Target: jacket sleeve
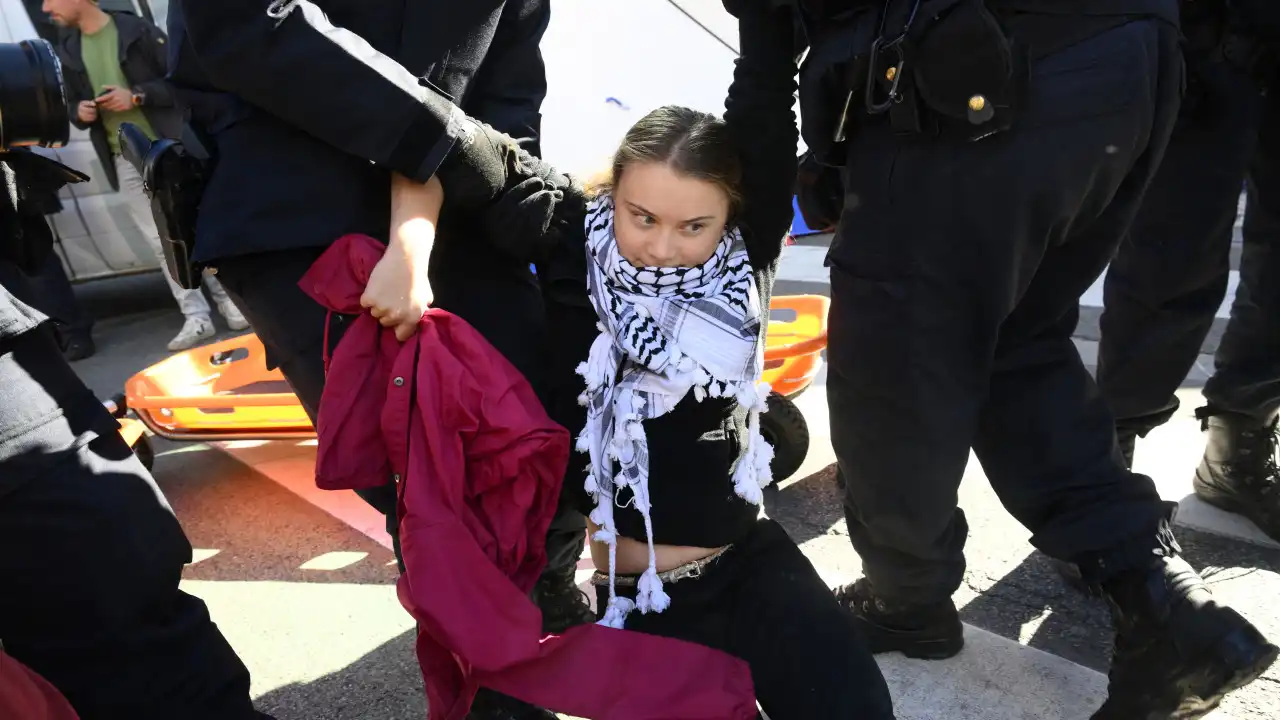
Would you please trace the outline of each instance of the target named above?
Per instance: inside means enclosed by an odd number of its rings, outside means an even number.
[[[79,120],[78,113],[78,107],[80,103],[91,98],[82,96],[79,92],[79,83],[71,82],[69,77],[64,77],[63,85],[66,96],[68,116],[71,125],[80,130],[86,130],[91,127],[93,123],[85,123]],[[64,66],[68,65],[65,55],[66,51],[65,47],[59,45],[57,50],[60,61]]]
[[[467,102],[468,113],[477,119],[512,137],[525,150],[535,156],[540,156],[540,109],[547,92],[545,67],[540,50],[540,44],[550,19],[550,0],[509,0],[505,4],[498,28],[478,77],[474,83],[473,98]]]
[[[433,175],[453,145],[470,126],[455,119],[459,111],[447,98],[420,83],[412,73],[353,33],[333,25],[320,8],[307,0],[198,0],[179,0],[186,24],[186,34],[198,60],[215,87],[231,93],[336,148],[425,182]]]
[[[162,30],[141,20],[144,26],[143,41],[145,45],[145,52],[150,55],[149,60],[157,71],[157,79],[138,83],[133,90],[143,93],[143,107],[172,107],[176,103],[170,83],[165,79],[168,73],[168,57],[167,38]]]
[[[739,17],[741,55],[736,62],[733,81],[729,89],[724,118],[738,146],[743,166],[743,211],[738,223],[743,233],[753,265],[761,268],[777,259],[794,216],[792,200],[797,169],[796,151],[799,137],[794,109],[797,72],[794,29],[790,8],[782,7],[774,9],[743,9]]]

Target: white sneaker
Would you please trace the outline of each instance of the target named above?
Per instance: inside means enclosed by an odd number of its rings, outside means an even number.
[[[226,301],[217,305],[218,309],[230,329],[237,331],[248,329],[250,325],[235,305],[231,301]]]
[[[195,346],[201,342],[213,338],[215,334],[215,329],[209,317],[200,316],[190,316],[185,319],[182,329],[168,344],[168,350],[173,351],[185,350]]]

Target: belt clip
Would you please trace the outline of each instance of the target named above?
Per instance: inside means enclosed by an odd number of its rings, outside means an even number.
[[[295,8],[301,0],[272,0],[266,11],[267,16],[275,21],[274,27],[278,28]]]
[[[866,85],[865,100],[868,112],[874,115],[884,114],[897,102],[901,100],[899,89],[903,76],[906,59],[901,46],[905,39],[905,33],[887,42],[882,38],[877,38],[871,47]],[[885,78],[891,83],[884,101],[880,102],[875,101],[875,89],[879,84],[878,75],[881,55],[888,50],[897,54],[897,62],[885,70]]]

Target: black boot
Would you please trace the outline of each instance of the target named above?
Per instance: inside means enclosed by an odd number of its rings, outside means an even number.
[[[838,601],[853,614],[873,654],[897,651],[910,658],[921,659],[945,659],[957,655],[963,647],[963,628],[954,603],[949,600],[937,604],[919,605],[891,602],[875,596],[868,579],[862,578],[852,584],[836,588],[835,594]]]
[[[1208,435],[1206,450],[1195,476],[1194,487],[1196,494],[1205,501],[1224,510],[1242,515],[1252,521],[1271,538],[1280,541],[1280,470],[1277,466],[1277,420],[1264,424],[1247,416],[1200,407],[1196,413]]]
[[[1116,635],[1109,677],[1108,698],[1091,720],[1189,720],[1202,717],[1216,708],[1226,694],[1256,680],[1275,660],[1280,651],[1234,610],[1216,603],[1200,577],[1182,558],[1161,558],[1154,567],[1125,572],[1101,584],[1111,608]]]
[[[533,590],[533,600],[543,613],[543,633],[558,634],[573,626],[595,622],[596,618],[595,613],[591,610],[587,596],[575,583],[576,567],[572,565],[564,568],[544,570]]]
[[[67,341],[63,349],[64,356],[69,362],[73,362],[86,359],[93,356],[96,352],[96,347],[91,337],[87,335],[73,335],[68,337]]]

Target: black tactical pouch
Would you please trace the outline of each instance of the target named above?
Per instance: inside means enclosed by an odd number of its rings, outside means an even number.
[[[1026,47],[1012,40],[983,0],[924,0],[899,4],[886,15],[889,29],[901,22],[902,31],[892,36],[882,35],[873,46],[867,97],[868,111],[873,114],[888,113],[895,130],[906,133],[930,132],[948,120],[959,120],[972,141],[1011,128],[1019,115],[1029,80],[1029,59]]]
[[[198,208],[206,186],[209,168],[206,160],[198,158],[179,141],[167,139],[152,142],[136,125],[125,123],[120,128],[119,137],[122,156],[136,168],[143,181],[145,191],[150,199],[152,211],[158,230],[167,273],[184,289],[196,289],[201,286],[203,267],[194,261]]]
[[[1025,47],[1012,43],[995,16],[987,9],[984,0],[962,0],[947,13],[929,23],[916,46],[913,78],[921,101],[925,106],[944,117],[966,121],[973,126],[970,140],[1006,130],[1014,124],[1026,93],[1029,75],[1029,62]]]

